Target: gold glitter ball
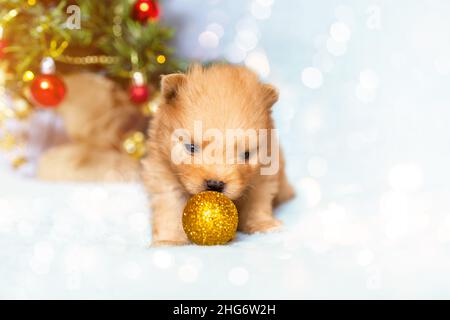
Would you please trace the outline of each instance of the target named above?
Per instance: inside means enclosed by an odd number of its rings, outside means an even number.
[[[185,207],[183,212],[182,221],[183,227],[189,239],[194,243],[200,245],[221,245],[225,244],[233,239],[236,233],[238,224],[238,213],[236,207],[232,201],[222,193],[211,191],[204,191],[190,198]]]
[[[158,92],[154,94],[150,101],[144,104],[143,105],[141,110],[144,116],[149,117],[154,115],[158,110],[159,106],[161,102],[161,96],[159,92]]]
[[[145,137],[143,133],[138,131],[133,133],[126,138],[123,143],[123,147],[126,152],[127,153],[131,156],[136,159],[140,159],[146,154],[146,150]]]

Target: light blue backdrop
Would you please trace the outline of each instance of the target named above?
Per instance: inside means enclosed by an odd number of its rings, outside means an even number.
[[[450,171],[446,168],[450,154],[448,144],[449,140],[450,56],[450,3],[446,1],[336,1],[330,0],[308,1],[276,0],[230,1],[212,0],[208,1],[190,0],[186,1],[168,1],[165,7],[166,21],[178,27],[177,46],[180,55],[189,59],[202,60],[226,59],[232,62],[242,63],[259,70],[265,80],[273,83],[280,88],[281,98],[274,111],[288,158],[289,169],[293,179],[300,179],[307,174],[308,161],[312,160],[311,166],[327,166],[326,174],[320,182],[326,196],[332,197],[341,186],[350,185],[372,196],[388,187],[388,176],[391,169],[413,171],[420,176],[420,186],[428,189],[444,187],[450,176]],[[314,69],[305,75],[302,82],[302,71]]]

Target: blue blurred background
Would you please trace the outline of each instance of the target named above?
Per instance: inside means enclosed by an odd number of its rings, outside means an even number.
[[[296,159],[290,163],[290,173],[299,179],[308,166],[327,166],[327,178],[342,184],[351,184],[373,193],[386,187],[388,171],[398,164],[411,164],[410,170],[427,178],[422,181],[428,189],[445,185],[450,171],[445,169],[450,156],[448,144],[450,49],[449,22],[450,5],[449,1],[333,1],[252,0],[248,1],[191,0],[187,1],[167,1],[165,9],[167,21],[177,27],[177,48],[181,56],[196,60],[226,59],[230,62],[244,64],[258,71],[265,80],[279,86],[281,98],[274,111],[288,158]]]
[[[166,6],[167,20],[178,26],[177,47],[183,57],[203,61],[222,59],[245,65],[257,71],[264,80],[275,84],[281,91],[280,100],[273,111],[287,158],[289,176],[297,188],[300,197],[281,211],[288,221],[298,221],[297,245],[311,247],[316,252],[329,254],[341,246],[354,247],[357,262],[368,270],[367,286],[382,288],[389,273],[392,287],[403,287],[396,292],[439,296],[450,292],[448,280],[442,280],[441,273],[428,277],[432,270],[444,271],[449,262],[450,206],[449,178],[450,148],[450,19],[450,2],[442,0],[423,1],[339,0],[297,1],[289,0],[207,1],[192,0],[188,1],[168,1]],[[408,276],[407,268],[411,274],[410,284],[395,281]],[[428,290],[418,284],[422,281],[428,285]]]

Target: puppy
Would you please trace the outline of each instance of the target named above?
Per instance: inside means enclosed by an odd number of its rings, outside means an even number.
[[[239,230],[245,233],[266,232],[280,227],[282,223],[273,216],[273,207],[293,197],[294,193],[286,178],[283,159],[279,154],[271,112],[272,107],[278,99],[278,92],[273,86],[259,82],[257,75],[244,67],[220,64],[207,67],[193,65],[186,74],[172,74],[163,76],[161,84],[162,100],[159,110],[149,127],[148,155],[143,161],[143,181],[151,197],[153,240],[153,245],[181,245],[189,242],[182,227],[182,211],[189,197],[202,191],[209,190],[222,192],[234,201],[239,213]],[[250,137],[253,132],[266,132],[265,139],[254,139]],[[266,152],[263,166],[260,155],[262,149]],[[228,135],[229,129],[245,134]]]
[[[131,157],[123,151],[122,146],[123,141],[129,132],[145,130],[148,123],[138,108],[129,101],[128,93],[111,80],[99,75],[91,73],[71,74],[64,79],[67,87],[67,95],[57,110],[64,122],[64,126],[69,139],[62,144],[54,146],[41,155],[37,170],[37,175],[40,179],[52,181],[106,181],[111,182],[138,181],[140,177],[140,162]]]

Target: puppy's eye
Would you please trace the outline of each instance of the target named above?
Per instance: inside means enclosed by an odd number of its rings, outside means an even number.
[[[192,154],[197,153],[199,151],[199,147],[197,145],[193,144],[186,144],[184,145],[186,150],[186,151]]]
[[[241,154],[241,158],[245,160],[249,160],[250,156],[251,156],[251,152],[250,151],[246,151]]]

